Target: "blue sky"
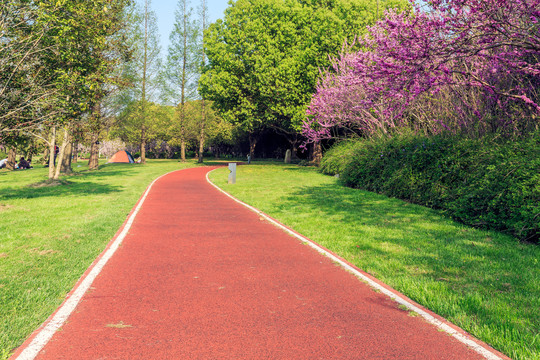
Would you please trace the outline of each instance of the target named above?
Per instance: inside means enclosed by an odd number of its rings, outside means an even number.
[[[152,0],[151,4],[152,8],[156,13],[158,20],[162,50],[162,56],[165,57],[167,52],[167,48],[169,41],[169,35],[173,27],[175,11],[178,5],[178,0]],[[223,13],[228,5],[228,0],[207,0],[210,22],[214,22],[218,19],[223,17]],[[196,8],[199,4],[198,0],[191,0],[191,7]],[[142,4],[144,0],[137,0]]]

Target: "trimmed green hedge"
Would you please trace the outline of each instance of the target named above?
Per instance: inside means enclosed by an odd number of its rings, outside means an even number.
[[[518,141],[503,141],[491,139],[470,139],[461,137],[439,136],[431,137],[403,136],[381,139],[348,141],[338,144],[326,153],[321,164],[321,172],[328,174],[338,174],[345,185],[380,193],[437,209],[441,209],[455,219],[472,226],[493,229],[509,233],[523,240],[538,242],[540,237],[540,132]]]

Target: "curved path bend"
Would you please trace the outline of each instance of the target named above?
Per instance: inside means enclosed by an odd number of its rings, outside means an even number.
[[[418,317],[411,316],[386,296],[373,290],[334,262],[218,191],[205,180],[209,167],[183,170],[171,173],[157,180],[149,192],[123,242],[102,270],[71,315],[37,355],[36,359],[235,359],[460,359],[484,359],[482,355]]]

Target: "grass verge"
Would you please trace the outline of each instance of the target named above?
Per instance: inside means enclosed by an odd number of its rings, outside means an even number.
[[[444,317],[514,359],[540,359],[540,246],[520,243],[514,238],[497,232],[477,230],[455,222],[436,211],[373,193],[341,186],[335,178],[319,174],[315,169],[283,165],[258,165],[238,167],[236,185],[227,184],[227,169],[219,169],[211,173],[210,178],[214,183],[243,201],[259,209],[327,248],[421,304]]]
[[[74,164],[76,171],[73,175],[62,177],[59,183],[51,184],[46,183],[48,169],[38,167],[30,170],[9,172],[0,169],[0,360],[8,358],[11,352],[59,306],[74,284],[112,238],[148,185],[158,176],[177,169],[195,166],[194,162],[181,163],[169,160],[151,160],[146,164],[120,164],[102,165],[98,171],[88,172],[85,165]]]

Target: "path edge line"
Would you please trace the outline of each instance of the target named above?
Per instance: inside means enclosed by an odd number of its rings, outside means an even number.
[[[185,169],[178,169],[159,176],[150,183],[128,216],[124,223],[97,258],[86,270],[69,293],[64,301],[47,320],[42,323],[14,353],[8,360],[33,360],[46,345],[54,335],[63,325],[78,305],[96,278],[121,244],[129,231],[137,215],[154,184],[163,177],[174,172],[183,170]]]
[[[375,281],[373,278],[345,260],[332,253],[331,251],[318,244],[312,240],[300,234],[256,208],[238,199],[215,184],[209,178],[209,174],[216,169],[212,169],[206,173],[206,179],[209,184],[233,200],[259,215],[274,225],[313,248],[315,250],[340,264],[340,266],[368,284],[372,288],[376,289],[401,305],[405,306],[409,310],[419,314],[423,319],[452,336],[457,340],[466,345],[489,360],[510,360],[510,358],[494,349],[488,348],[487,344],[484,346],[475,338],[464,330],[446,320],[443,321],[428,313],[428,310],[421,306],[413,304],[411,300],[405,298],[405,296],[379,280]]]

